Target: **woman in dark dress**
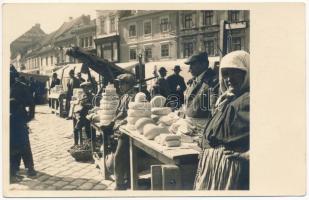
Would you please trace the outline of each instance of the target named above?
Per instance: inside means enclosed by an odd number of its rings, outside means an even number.
[[[250,102],[249,97],[249,54],[244,51],[235,51],[228,54],[222,59],[220,67],[220,85],[222,94],[219,98],[216,104],[216,109],[212,118],[206,126],[201,144],[203,150],[201,154],[194,186],[194,190],[244,190],[249,189],[249,119],[249,106]]]

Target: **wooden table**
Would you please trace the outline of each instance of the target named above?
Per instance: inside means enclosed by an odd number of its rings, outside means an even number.
[[[52,93],[48,96],[48,100],[49,99],[51,103],[50,107],[53,112],[57,114],[59,114],[60,117],[64,117],[66,113],[65,107],[64,103],[65,95],[64,93]]]
[[[158,144],[153,140],[149,140],[135,131],[131,131],[127,129],[125,125],[120,127],[120,131],[129,136],[130,144],[130,159],[131,181],[131,189],[134,190],[138,189],[137,180],[138,182],[137,161],[138,163],[137,153],[137,149],[140,149],[144,151],[148,154],[165,164],[169,164],[176,165],[180,167],[182,172],[182,180],[186,179],[191,182],[194,181],[194,177],[195,171],[189,170],[194,175],[188,175],[188,168],[187,170],[182,166],[187,165],[191,165],[196,166],[191,169],[196,169],[198,162],[198,158],[199,152],[191,148],[189,144],[184,143],[179,147],[166,147]],[[187,188],[184,184],[183,187]]]

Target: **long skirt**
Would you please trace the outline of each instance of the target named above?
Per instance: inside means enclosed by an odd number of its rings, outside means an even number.
[[[198,166],[197,174],[195,179],[194,188],[196,190],[249,190],[249,162],[241,159],[237,159],[233,158],[228,159],[223,153],[225,148],[222,146],[218,146],[220,147],[206,149],[202,152]]]

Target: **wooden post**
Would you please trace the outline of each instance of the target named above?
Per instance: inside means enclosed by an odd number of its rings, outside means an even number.
[[[137,190],[138,188],[138,179],[137,162],[137,150],[135,146],[133,144],[133,140],[134,139],[130,138],[130,166],[131,182],[131,190]]]

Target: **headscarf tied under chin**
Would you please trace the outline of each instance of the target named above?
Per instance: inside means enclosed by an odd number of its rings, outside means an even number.
[[[224,83],[222,76],[222,69],[231,68],[238,69],[242,70],[246,72],[244,80],[241,86],[241,92],[246,91],[244,90],[249,90],[250,85],[249,82],[249,76],[250,56],[247,52],[240,50],[236,51],[234,51],[224,56],[222,59],[220,66],[219,78],[220,82],[220,89],[222,93],[222,94],[218,99],[216,103],[216,107],[218,107],[222,104],[223,104],[233,97],[234,97],[234,95],[231,91],[227,91],[227,88]]]

